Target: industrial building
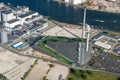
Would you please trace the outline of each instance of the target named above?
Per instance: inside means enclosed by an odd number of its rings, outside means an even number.
[[[39,12],[36,12],[29,10],[29,7],[23,6],[17,6],[17,8],[12,7],[14,8],[12,8],[8,6],[3,3],[0,3],[0,21],[3,22],[3,25],[6,26],[7,30],[9,31],[13,31],[13,27],[14,28],[19,25],[24,25],[25,21],[30,23],[30,22],[34,21],[38,19],[41,19],[43,17],[37,13]]]
[[[74,4],[80,4],[86,2],[88,0],[65,0],[63,1],[67,2]]]
[[[11,46],[14,48],[20,48],[24,46],[24,43],[23,42],[19,42]]]
[[[0,3],[0,8],[4,7],[4,3]]]
[[[13,10],[6,10],[1,12],[2,16],[2,19],[1,20],[5,22],[9,21],[16,18],[16,17],[12,11]]]
[[[48,22],[44,21],[37,21],[33,23],[31,23],[33,24],[26,29],[26,30],[30,32],[30,34],[32,34],[36,33],[36,32],[41,30],[47,27],[48,27]]]
[[[18,19],[13,19],[11,20],[6,22],[5,25],[8,31],[9,30],[10,30],[18,25],[22,25],[20,24],[20,20]]]
[[[104,43],[100,41],[97,41],[93,44],[95,45],[103,48],[108,50],[112,48],[112,46],[106,43]]]
[[[20,19],[20,24],[23,25],[23,24],[27,18],[32,18],[32,16],[37,16],[38,14],[38,12],[30,11],[24,14],[20,14],[22,15],[18,16],[18,19]]]
[[[43,16],[41,15],[36,15],[34,16],[33,16],[30,18],[25,19],[25,22],[24,23],[29,25],[33,22],[38,20],[42,20],[43,18]]]
[[[38,14],[38,12],[36,12],[29,10],[29,7],[23,6],[18,6],[16,7],[12,6],[12,8],[9,4],[9,6],[4,4],[5,3],[0,3],[0,23],[1,21],[0,28],[0,40],[2,44],[6,44],[5,43],[9,44],[9,43],[11,44],[18,40],[28,37],[28,36],[38,32],[39,31],[40,31],[45,28],[48,27],[48,21],[44,19],[42,15]],[[15,46],[14,47],[15,49]]]
[[[117,44],[118,40],[116,37],[108,35],[104,33],[100,33],[98,34],[93,37],[94,45],[95,45],[102,48],[106,50],[111,50],[113,47],[114,46]]]

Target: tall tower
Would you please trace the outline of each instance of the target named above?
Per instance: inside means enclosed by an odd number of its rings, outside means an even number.
[[[89,51],[89,38],[90,26],[88,25],[86,25],[86,7],[84,10],[84,16],[83,23],[82,36],[81,38],[83,39],[85,35],[85,26],[87,26],[87,34],[88,32],[87,37],[87,42],[81,41],[83,42],[78,43],[78,47],[79,45],[78,50],[78,61],[77,62],[79,66],[86,65],[84,64],[88,63],[89,59],[90,61],[91,55]]]
[[[85,31],[86,19],[86,8],[84,8],[84,13],[83,24],[82,33],[82,37],[83,39],[85,35]]]
[[[89,42],[90,30],[90,26],[86,24],[87,30],[87,37],[86,48],[86,52],[88,52],[89,46]]]

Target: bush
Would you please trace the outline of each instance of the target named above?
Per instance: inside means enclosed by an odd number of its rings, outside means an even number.
[[[87,70],[86,73],[90,75],[92,75],[92,72]]]
[[[46,76],[45,77],[44,75],[43,80],[46,80]]]
[[[49,67],[52,68],[55,66],[53,64],[49,64]]]
[[[88,78],[87,77],[87,75],[85,74],[81,74],[81,77],[84,79]]]
[[[72,68],[68,69],[70,70],[70,72],[74,74],[75,72],[76,71]]]
[[[4,75],[0,74],[0,80],[8,80]]]
[[[117,80],[120,80],[120,77],[118,77]]]
[[[73,78],[68,78],[68,80],[73,80]]]

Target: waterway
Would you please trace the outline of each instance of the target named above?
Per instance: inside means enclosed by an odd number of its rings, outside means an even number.
[[[2,2],[7,3],[5,4],[9,3],[13,5],[15,8],[18,5],[27,6],[31,9],[38,12],[43,15],[45,16],[49,16],[53,19],[61,22],[73,24],[77,24],[78,25],[82,23],[83,21],[83,16],[84,10],[80,8],[75,7],[61,3],[58,3],[51,0],[0,0]],[[94,11],[90,10],[87,10],[87,18],[86,20],[87,24],[91,25],[97,28],[99,28],[115,31],[120,32],[120,14],[109,13],[101,12]]]

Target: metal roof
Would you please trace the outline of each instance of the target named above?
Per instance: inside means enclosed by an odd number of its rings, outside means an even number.
[[[19,16],[19,17],[24,18],[25,17],[33,14],[37,12],[31,11],[29,12],[28,12]]]
[[[19,19],[14,19],[7,22],[7,23],[11,24],[12,23],[19,21]]]

